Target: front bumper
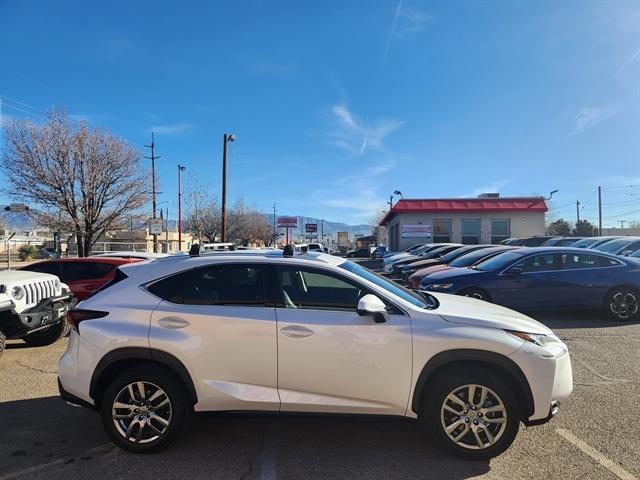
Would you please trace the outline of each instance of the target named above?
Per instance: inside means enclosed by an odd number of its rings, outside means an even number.
[[[65,316],[72,298],[71,294],[64,294],[56,297],[48,298],[43,300],[35,306],[16,315],[20,319],[21,329],[28,332],[56,324]]]

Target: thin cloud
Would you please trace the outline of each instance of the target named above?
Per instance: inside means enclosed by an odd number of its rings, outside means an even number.
[[[176,123],[178,124],[160,125],[154,126],[148,129],[149,132],[153,132],[158,134],[167,135],[177,135],[185,133],[193,128],[193,125],[189,123]]]
[[[336,105],[332,107],[333,119],[332,126],[327,136],[333,145],[354,155],[362,155],[367,150],[384,150],[384,140],[402,126],[404,122],[393,120],[389,120],[379,121],[374,125],[370,127],[366,125],[344,105]]]
[[[398,3],[391,29],[386,46],[384,51],[383,58],[383,64],[385,63],[395,31],[397,23],[400,13],[402,6],[402,0],[399,0]]]
[[[399,0],[397,6],[388,38],[384,51],[382,59],[383,65],[386,61],[394,36],[408,36],[422,31],[427,23],[431,21],[432,17],[412,7],[403,7],[403,1]]]
[[[635,62],[640,56],[640,47],[639,49],[634,52],[634,53],[622,67],[618,72],[619,74],[623,72]]]
[[[579,111],[574,118],[574,126],[569,135],[571,137],[579,134],[588,129],[592,128],[610,118],[617,113],[616,109],[604,107],[587,107],[589,108],[584,108]]]
[[[484,193],[500,193],[501,190],[511,183],[511,179],[501,179],[503,180],[498,180],[486,185],[475,189],[469,194],[462,196],[465,197],[476,197]]]

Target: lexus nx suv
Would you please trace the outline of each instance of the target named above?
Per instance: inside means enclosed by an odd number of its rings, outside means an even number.
[[[391,415],[420,420],[440,446],[465,458],[486,459],[502,453],[513,441],[521,423],[530,426],[549,422],[572,391],[572,370],[567,346],[547,327],[520,313],[475,299],[436,293],[414,293],[344,258],[314,253],[286,256],[277,251],[256,255],[241,253],[175,257],[120,267],[113,281],[69,313],[72,329],[67,350],[59,361],[59,390],[65,401],[97,410],[111,440],[125,450],[143,453],[161,450],[175,439],[195,411],[261,411]]]

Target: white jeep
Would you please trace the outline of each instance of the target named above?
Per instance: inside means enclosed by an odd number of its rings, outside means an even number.
[[[0,274],[0,357],[4,350],[6,339],[22,339],[28,344],[34,346],[42,346],[49,345],[68,333],[69,327],[66,321],[66,313],[73,297],[68,286],[60,282],[57,276],[38,272],[7,270],[2,270]]]

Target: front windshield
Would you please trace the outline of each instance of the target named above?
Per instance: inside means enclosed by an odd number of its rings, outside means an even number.
[[[481,249],[463,255],[448,264],[451,267],[465,267],[470,266],[474,264],[480,260],[490,255],[493,252],[497,252],[492,249]],[[497,250],[498,253],[503,250]]]
[[[339,267],[375,284],[377,286],[421,309],[433,309],[437,308],[438,304],[434,297],[426,293],[416,293],[401,286],[351,261],[344,261]]]
[[[635,240],[629,239],[624,238],[610,241],[593,248],[597,250],[608,253],[613,253],[617,251],[626,245]]]
[[[466,252],[470,252],[474,251],[474,247],[467,247],[469,248],[464,248],[456,249],[440,257],[440,260],[444,262],[445,263],[449,263],[455,259],[461,256],[464,256]]]
[[[506,252],[501,254],[497,255],[479,263],[472,268],[474,269],[484,271],[494,271],[502,269],[509,265],[514,261],[524,256],[527,253],[517,252]]]
[[[572,247],[581,248],[587,248],[594,244],[598,241],[598,238],[586,238],[588,239],[583,239],[576,242],[571,245]]]

